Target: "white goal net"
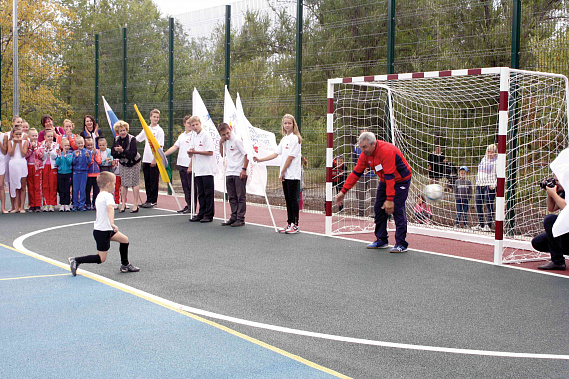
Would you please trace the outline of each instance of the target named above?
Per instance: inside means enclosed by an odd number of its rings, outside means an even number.
[[[327,233],[332,234],[374,232],[373,207],[378,177],[367,172],[347,195],[344,207],[340,209],[331,201],[354,166],[357,159],[357,137],[364,131],[372,131],[378,138],[396,144],[414,170],[407,205],[407,217],[410,228],[426,233],[460,239],[494,244],[500,256],[495,258],[495,263],[542,259],[544,255],[531,250],[530,239],[543,231],[543,219],[546,214],[545,192],[538,184],[552,175],[549,165],[564,148],[568,147],[567,78],[561,75],[500,68],[477,69],[351,78],[330,79],[328,86],[328,154]],[[423,188],[430,183],[438,183],[444,188],[444,196],[439,202],[424,202]]]

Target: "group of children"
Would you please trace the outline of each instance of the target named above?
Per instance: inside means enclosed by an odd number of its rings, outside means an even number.
[[[52,116],[46,115],[41,118],[45,128],[40,134],[20,117],[14,117],[10,132],[0,134],[0,200],[2,213],[53,212],[57,204],[57,198],[59,193],[59,211],[85,211],[95,208],[95,203],[99,190],[96,180],[100,172],[116,170],[110,150],[104,137],[95,132],[88,132],[87,128],[79,135],[73,134],[74,123],[67,119],[63,121],[63,128],[54,128]],[[4,190],[4,182],[8,183],[12,200],[11,211],[7,211]],[[28,209],[25,208],[26,191],[28,195]],[[85,116],[85,120],[93,121],[92,116]]]

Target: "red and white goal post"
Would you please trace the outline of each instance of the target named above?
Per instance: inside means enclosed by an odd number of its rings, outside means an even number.
[[[543,231],[543,218],[546,214],[545,192],[537,184],[552,175],[549,165],[561,150],[569,146],[568,79],[562,75],[498,67],[329,79],[327,91],[326,210],[326,234],[331,235],[374,232],[373,207],[377,179],[372,176],[362,176],[360,185],[352,188],[346,196],[344,208],[340,211],[333,201],[340,186],[333,180],[338,171],[332,164],[341,157],[345,162],[345,171],[348,175],[353,169],[357,155],[354,150],[359,134],[366,130],[398,146],[413,169],[413,176],[406,206],[409,232],[494,245],[494,264],[546,259],[549,255],[534,251],[531,246],[531,238]],[[497,145],[495,200],[485,202],[494,205],[494,211],[483,206],[483,212],[477,212],[475,191],[479,165],[488,146]],[[456,227],[456,206],[452,187],[461,166],[468,167],[467,179],[472,183],[472,195],[467,216],[468,228]],[[447,189],[441,201],[429,204],[432,214],[429,220],[418,218],[413,209],[426,184],[438,182]],[[439,145],[446,159],[438,171],[441,177],[428,171],[429,157]],[[492,231],[476,230],[480,215],[492,223]]]

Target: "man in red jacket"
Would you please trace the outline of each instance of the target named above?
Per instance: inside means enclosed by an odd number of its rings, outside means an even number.
[[[387,225],[388,215],[393,215],[396,226],[396,245],[389,251],[395,253],[406,252],[408,245],[405,239],[407,232],[407,224],[405,204],[408,195],[412,172],[409,165],[399,149],[391,143],[379,140],[370,132],[365,132],[360,135],[358,142],[362,152],[354,169],[347,179],[341,191],[336,197],[336,204],[341,205],[348,190],[352,188],[368,167],[375,171],[380,180],[378,188],[374,207],[375,215],[375,231],[376,241],[368,245],[368,249],[389,248],[388,241]]]

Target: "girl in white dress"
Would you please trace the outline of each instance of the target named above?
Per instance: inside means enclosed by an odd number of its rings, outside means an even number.
[[[1,213],[10,213],[6,210],[5,203],[6,199],[4,186],[5,186],[6,163],[7,159],[6,158],[8,146],[8,133],[4,133],[0,132],[0,195]]]
[[[21,138],[23,133],[21,126],[17,126],[12,129],[13,137],[8,144],[8,153],[10,156],[9,168],[10,172],[10,191],[11,197],[15,198],[15,208],[12,212],[16,212],[25,213],[24,205],[25,201],[27,177],[28,172],[27,167],[27,162],[25,158],[29,145],[29,140]]]

